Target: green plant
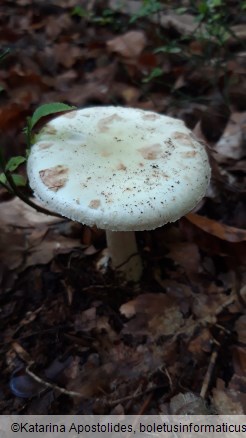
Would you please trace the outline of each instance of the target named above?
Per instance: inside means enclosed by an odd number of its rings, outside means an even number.
[[[151,71],[149,75],[142,80],[143,83],[148,83],[154,79],[155,79],[162,76],[163,74],[163,70],[161,68],[157,67],[155,68]]]
[[[90,12],[81,6],[79,5],[78,5],[74,7],[71,12],[71,16],[76,16],[82,18],[89,18],[91,14]]]
[[[0,55],[0,62],[10,53],[10,49],[8,48],[4,50]]]
[[[71,16],[76,16],[80,18],[84,18],[86,20],[90,23],[94,24],[98,24],[100,26],[112,25],[116,28],[120,27],[119,26],[118,20],[116,19],[116,15],[114,11],[109,8],[104,8],[100,15],[86,9],[79,5],[73,8],[71,12]]]
[[[181,63],[189,69],[198,70],[207,67],[213,71],[208,79],[210,81],[211,87],[216,88],[222,74],[224,78],[224,96],[227,100],[227,88],[230,80],[230,76],[227,70],[227,61],[236,55],[230,50],[226,50],[226,42],[229,37],[237,38],[233,33],[233,28],[235,13],[235,6],[229,8],[226,0],[192,0],[186,1],[185,5],[178,5],[178,2],[173,2],[161,0],[142,0],[139,10],[132,16],[129,22],[132,23],[141,18],[147,18],[153,14],[157,14],[156,26],[154,27],[156,46],[152,50],[153,54],[159,54],[157,59],[158,65],[146,76],[142,79],[142,83],[155,82],[159,84],[163,81],[161,67],[163,60],[160,53],[171,56],[176,54],[176,61]],[[185,26],[182,32],[182,26],[173,27],[177,32],[174,38],[168,28],[163,27],[162,20],[167,12],[172,17],[174,24],[177,16],[177,24],[183,21],[177,15],[189,14],[190,19],[193,15],[193,20],[194,28],[192,32],[185,31]],[[246,9],[246,4],[243,0],[238,7],[242,10]],[[170,92],[172,92],[173,83],[168,84],[165,78],[165,86],[170,88]],[[197,52],[193,50],[195,46],[199,49]]]
[[[16,156],[12,157],[6,162],[4,158],[3,150],[0,145],[0,170],[2,171],[0,174],[0,184],[6,188],[9,191],[17,196],[25,202],[39,211],[45,213],[52,214],[42,207],[38,206],[29,199],[19,188],[26,186],[27,180],[23,175],[16,173],[16,171],[19,167],[19,166],[25,162],[28,156],[30,148],[35,139],[35,135],[33,133],[34,128],[42,118],[46,117],[50,115],[72,110],[77,108],[63,103],[55,102],[53,103],[43,104],[37,108],[34,112],[32,116],[27,118],[27,126],[23,129],[26,135],[27,143],[27,147],[26,151],[25,156]]]
[[[140,18],[142,18],[158,13],[163,7],[163,5],[157,0],[143,0],[140,9],[131,17],[130,22],[130,23],[134,23],[136,21]]]
[[[230,31],[228,23],[228,11],[224,0],[204,0],[200,2],[195,10],[196,14],[196,21],[202,25],[198,27],[196,34],[201,39],[205,39],[212,38],[214,42],[220,46],[223,46],[230,34]]]

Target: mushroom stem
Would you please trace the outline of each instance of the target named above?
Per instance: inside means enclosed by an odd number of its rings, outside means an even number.
[[[124,276],[127,281],[131,281],[138,282],[142,274],[142,263],[140,255],[139,255],[134,231],[126,232],[117,231],[115,232],[106,230],[106,235],[107,243],[112,261],[112,265],[114,269]]]

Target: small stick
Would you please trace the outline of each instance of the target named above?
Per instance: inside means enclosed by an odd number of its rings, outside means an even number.
[[[30,363],[26,369],[26,373],[37,382],[47,388],[48,388],[59,391],[60,393],[68,395],[74,397],[83,397],[83,395],[81,393],[73,391],[69,391],[64,388],[48,382],[42,379],[32,372],[30,369],[33,364],[34,363]]]
[[[200,393],[201,398],[203,398],[204,399],[207,393],[208,387],[211,380],[212,373],[214,369],[215,364],[218,356],[218,347],[216,347],[216,348],[211,355],[209,363],[202,386]]]

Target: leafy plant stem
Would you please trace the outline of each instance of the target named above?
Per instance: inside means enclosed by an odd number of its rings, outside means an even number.
[[[33,208],[37,211],[44,214],[57,217],[62,218],[62,216],[56,213],[50,211],[40,206],[35,203],[20,190],[19,189],[15,184],[12,177],[11,173],[9,171],[5,171],[4,173],[7,181],[12,190],[13,194],[20,198],[21,200]]]

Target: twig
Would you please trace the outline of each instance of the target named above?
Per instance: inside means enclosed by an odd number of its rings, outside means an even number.
[[[138,398],[148,394],[153,391],[160,388],[159,386],[155,386],[153,387],[148,389],[144,391],[133,394],[111,401],[108,402],[108,405],[113,407],[114,406],[123,402],[131,400],[134,400]]]
[[[151,401],[153,397],[153,392],[151,392],[145,400],[142,405],[137,415],[140,416],[144,414]]]
[[[216,348],[211,355],[209,363],[202,386],[200,393],[201,398],[203,398],[204,399],[207,393],[208,387],[210,383],[212,375],[216,362],[218,355],[218,347],[216,347]]]
[[[52,383],[50,383],[42,379],[32,372],[30,369],[33,364],[32,362],[31,364],[29,364],[25,371],[26,371],[27,374],[38,383],[49,389],[55,390],[63,394],[68,395],[72,397],[78,397],[82,398],[84,396],[80,393],[75,391],[71,391],[67,390],[64,388]]]
[[[128,412],[132,405],[133,399],[134,399],[136,395],[138,395],[141,390],[142,386],[142,383],[140,383],[134,392],[134,395],[133,393],[132,397],[126,405],[125,407],[125,411]],[[128,438],[127,436],[126,438]]]
[[[173,384],[172,379],[170,375],[168,370],[165,365],[162,366],[158,369],[163,373],[165,374],[168,379],[171,391],[173,388]]]

